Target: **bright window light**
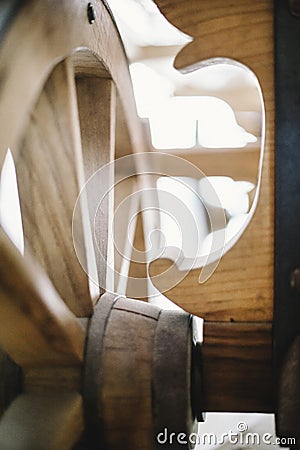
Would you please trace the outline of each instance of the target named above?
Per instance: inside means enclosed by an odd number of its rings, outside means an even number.
[[[241,148],[250,143],[254,143],[258,139],[253,135],[237,124],[235,114],[230,105],[223,100],[212,96],[174,96],[174,85],[153,69],[142,63],[134,63],[130,67],[138,113],[141,118],[149,118],[152,144],[155,149],[185,149],[194,147],[198,145],[208,148]]]
[[[175,27],[162,15],[157,6],[152,0],[110,0],[109,4],[118,22],[118,27],[123,35],[125,42],[130,39],[141,46],[157,46],[184,45],[193,39],[179,30]]]
[[[188,106],[183,103],[175,101],[181,99],[174,97],[161,103],[160,107],[152,111],[149,117],[149,121],[153,148],[159,149],[182,148],[180,149],[193,148],[196,144],[196,120],[190,112]]]
[[[17,181],[15,166],[12,154],[10,150],[8,150],[2,168],[0,178],[0,223],[3,228],[17,247],[21,254],[24,254],[24,239],[22,222]]]
[[[249,200],[248,193],[255,187],[252,183],[245,181],[235,181],[231,178],[222,176],[206,177],[200,180],[187,177],[165,177],[158,178],[157,182],[160,216],[160,230],[164,240],[163,244],[169,247],[181,248],[186,257],[193,257],[204,256],[210,253],[214,238],[219,234],[223,237],[223,230],[225,225],[225,237],[226,243],[230,242],[242,229],[249,216]],[[219,226],[216,222],[212,224],[208,215],[212,213],[214,208],[226,210],[228,219]]]
[[[167,247],[176,247],[182,249],[185,256],[193,258],[197,256],[204,240],[209,232],[209,224],[206,210],[197,192],[198,180],[187,177],[160,177],[157,181],[157,188],[159,203],[161,231],[164,237],[164,241]]]
[[[234,112],[228,103],[220,99],[213,97],[199,97],[198,120],[198,142],[201,146],[209,148],[239,148],[244,147],[249,143],[253,143],[257,141],[257,138],[252,134],[245,131],[242,127],[237,124]]]
[[[224,101],[215,97],[204,96],[170,97],[162,101],[154,107],[149,115],[152,143],[156,149],[187,148],[195,147],[196,143],[204,147],[211,148],[239,148],[257,140],[255,136],[245,131],[242,127],[237,124],[234,112],[230,106]],[[198,131],[198,139],[196,142],[196,126]]]
[[[142,118],[147,118],[151,115],[157,113],[163,102],[173,94],[174,88],[173,84],[164,77],[158,74],[156,71],[142,63],[134,63],[130,65],[130,71],[132,80],[138,115]]]
[[[235,182],[231,177],[215,176],[202,178],[199,182],[199,192],[205,204],[215,207],[221,207],[226,210],[227,214],[232,217],[247,213],[249,210],[249,198],[248,194],[255,186],[249,182]],[[218,197],[211,195],[212,191],[211,187]],[[218,204],[214,201],[218,198]]]

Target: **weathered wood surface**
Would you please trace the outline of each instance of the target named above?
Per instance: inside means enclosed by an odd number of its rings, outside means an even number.
[[[113,449],[118,449],[121,441],[124,449],[136,448],[152,450],[152,417],[151,389],[152,369],[152,358],[156,325],[159,315],[159,309],[146,304],[143,312],[133,300],[131,306],[125,301],[120,300],[112,312],[106,330],[103,352],[102,369],[103,376],[101,381],[102,401],[102,410],[109,447]]]

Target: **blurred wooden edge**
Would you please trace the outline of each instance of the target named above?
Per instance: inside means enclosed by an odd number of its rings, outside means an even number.
[[[78,106],[83,153],[83,161],[86,181],[104,166],[114,161],[115,153],[116,107],[116,90],[113,81],[108,78],[86,76],[82,73],[76,77],[76,83]],[[113,237],[111,233],[113,217],[113,208],[114,200],[113,196],[114,176],[113,165],[106,177],[102,177],[101,190],[98,185],[93,185],[93,189],[88,190],[88,202],[90,213],[90,221],[93,238],[93,244],[98,275],[98,282],[101,294],[106,290],[114,291],[114,278],[107,269],[107,264],[113,266]],[[104,265],[102,259],[98,257],[99,252],[108,263]],[[98,211],[98,207],[101,207],[101,214],[93,214]],[[102,192],[106,194],[100,205]]]
[[[20,366],[60,365],[64,366],[77,365],[82,362],[85,339],[85,332],[55,290],[50,281],[38,264],[31,258],[24,259],[2,229],[0,229],[0,251],[1,255],[0,270],[0,345]]]
[[[82,399],[79,393],[52,393],[43,395],[29,394],[23,394],[16,398],[9,408],[4,414],[0,423],[0,448],[3,450],[27,450],[31,449],[42,450],[67,450],[73,448],[82,435],[84,427]]]
[[[28,244],[34,255],[43,267],[62,298],[76,316],[88,316],[92,314],[93,306],[89,286],[89,279],[79,262],[73,245],[72,224],[74,206],[85,180],[75,84],[73,69],[69,58],[56,66],[45,86],[31,115],[16,163],[22,215],[25,238],[25,258]],[[83,265],[92,269],[95,259],[93,252],[93,242],[88,241],[88,233],[84,222],[88,216],[87,206],[81,202],[80,235],[77,240],[82,242],[81,256],[84,260]],[[94,304],[99,297],[99,291],[93,294]]]

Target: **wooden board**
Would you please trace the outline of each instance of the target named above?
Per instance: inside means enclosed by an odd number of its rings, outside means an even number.
[[[241,0],[232,1],[229,8],[222,0],[190,2],[181,2],[169,0],[157,0],[157,4],[169,20],[183,31],[194,37],[194,41],[181,51],[175,61],[175,67],[182,70],[204,66],[207,59],[218,57],[231,58],[248,66],[257,77],[262,89],[266,114],[266,136],[260,196],[258,206],[251,223],[239,241],[223,258],[212,278],[203,285],[198,284],[199,270],[194,270],[177,286],[166,293],[169,298],[188,311],[212,321],[272,321],[273,315],[273,262],[274,252],[273,248],[274,232],[274,84],[273,69],[274,65],[273,48],[273,3],[269,0],[259,1]],[[165,271],[169,264],[168,260],[158,260],[150,265],[151,276]]]
[[[260,412],[265,413],[274,412],[275,404],[274,390],[275,381],[272,364],[272,326],[267,323],[227,323],[209,322],[204,324],[204,340],[202,349],[203,361],[203,372],[205,392],[205,410],[213,412]]]

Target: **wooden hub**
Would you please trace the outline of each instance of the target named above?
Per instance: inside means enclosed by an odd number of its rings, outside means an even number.
[[[199,346],[196,342],[196,333],[194,319],[190,314],[179,310],[172,311],[164,310],[147,303],[108,294],[104,294],[98,304],[89,325],[85,358],[84,383],[85,416],[90,442],[97,449],[102,442],[103,448],[116,449],[130,449],[134,448],[153,449],[158,444],[157,436],[166,429],[168,433],[183,433],[187,436],[197,431],[197,420],[202,420],[201,407],[202,398],[196,397],[201,395],[201,388]]]

